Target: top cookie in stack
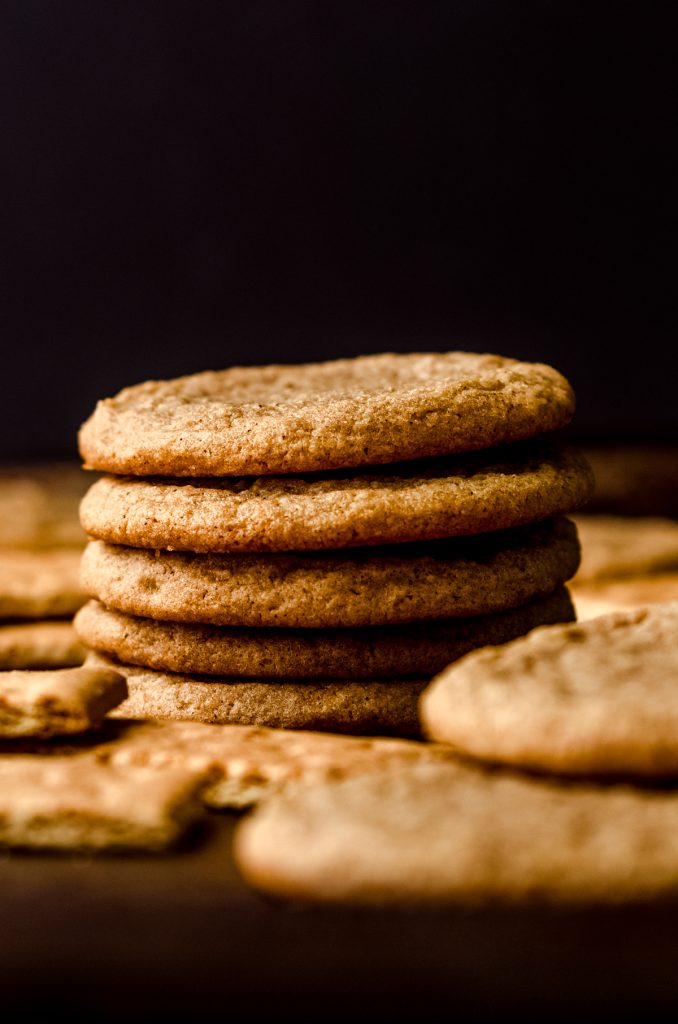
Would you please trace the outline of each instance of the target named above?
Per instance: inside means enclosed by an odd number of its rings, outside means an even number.
[[[572,608],[563,584],[577,569],[579,550],[574,526],[560,517],[586,500],[592,488],[590,471],[581,457],[540,436],[568,423],[575,404],[569,383],[553,368],[492,355],[453,352],[438,354],[386,354],[297,366],[240,367],[132,387],[100,403],[80,432],[80,447],[87,467],[111,473],[92,486],[81,507],[82,524],[93,539],[83,559],[83,584],[94,600],[78,614],[76,625],[84,642],[123,666],[132,693],[124,713],[355,732],[417,733],[417,695],[433,673],[474,647],[503,642],[545,622],[571,620]]]

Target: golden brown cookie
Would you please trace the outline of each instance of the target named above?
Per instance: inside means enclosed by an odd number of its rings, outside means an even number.
[[[0,738],[37,737],[44,738],[84,732],[99,726],[106,713],[127,698],[127,689],[123,675],[114,670],[102,667],[81,667],[46,671],[9,671],[0,673]]]
[[[43,548],[65,546],[83,546],[86,539],[78,518],[79,502],[91,482],[89,476],[75,463],[57,462],[31,465],[0,466],[0,548]]]
[[[310,476],[282,476],[181,480],[105,477],[93,485],[80,507],[83,526],[91,536],[113,543],[139,547],[200,552],[309,550],[407,542],[495,531],[536,521],[572,510],[590,497],[593,478],[585,461],[575,453],[552,442],[532,441],[483,452],[372,469],[360,475],[346,471]]]
[[[586,582],[572,586],[571,592],[579,620],[589,619],[612,612],[621,611],[648,604],[663,603],[669,601],[678,601],[678,572],[636,576],[625,579],[615,579]]]
[[[86,653],[76,634],[70,621],[46,620],[13,624],[0,624],[0,670],[21,669],[53,669],[77,666],[83,662]]]
[[[0,550],[0,618],[35,619],[71,615],[84,603],[85,597],[80,582],[80,566],[81,552],[79,548],[67,549],[47,550]]]
[[[141,767],[101,764],[92,756],[67,757],[15,755],[0,757],[0,846],[77,851],[136,849],[160,851],[175,844],[203,814],[199,793],[209,779],[205,769],[169,768],[161,772]]]
[[[577,583],[642,576],[665,572],[678,571],[678,521],[659,517],[634,517],[591,515],[577,515],[575,519],[579,534],[582,551],[582,560],[577,575]]]
[[[93,653],[86,664],[109,666],[126,675],[130,698],[112,714],[127,718],[150,718],[205,722],[211,724],[235,724],[324,731],[358,735],[390,735],[411,738],[420,736],[417,706],[419,695],[428,683],[428,679],[361,681],[286,682],[241,681],[219,677],[191,676],[157,671],[127,665]]]
[[[452,744],[460,753],[484,760],[564,774],[678,775],[678,601],[604,616],[578,624],[546,626],[505,645],[473,652],[441,673],[422,696],[420,709],[423,726],[429,737]]]
[[[485,354],[450,352],[446,353],[384,354],[302,365],[238,367],[165,381],[151,381],[131,387],[100,403],[80,431],[80,450],[87,467],[131,475],[210,476],[302,472],[378,464],[471,450],[536,436],[564,425],[572,416],[575,401],[569,383],[552,367]]]
[[[79,611],[74,624],[84,644],[131,664],[180,673],[239,677],[343,679],[431,675],[471,650],[489,644],[504,643],[542,624],[573,621],[574,613],[568,591],[562,587],[552,594],[507,611],[469,619],[439,620],[405,625],[329,630],[252,629],[183,624],[130,616],[91,601]]]
[[[441,764],[417,766],[323,785],[293,787],[265,801],[238,825],[234,853],[244,878],[256,888],[279,898],[317,903],[386,905],[440,905],[499,903],[609,903],[644,900],[678,892],[678,793],[576,784],[562,784]]]
[[[485,615],[523,604],[536,597],[546,595],[574,574],[580,558],[575,526],[564,518],[499,533],[427,543],[336,552],[255,555],[225,554],[210,555],[158,552],[91,542],[83,555],[82,580],[86,592],[110,607],[134,615],[179,622],[201,622],[213,625],[320,628],[384,625],[426,619]]]

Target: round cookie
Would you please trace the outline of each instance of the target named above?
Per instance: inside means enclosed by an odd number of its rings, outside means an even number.
[[[344,679],[431,675],[471,650],[489,644],[501,644],[545,623],[573,621],[574,613],[569,595],[563,586],[552,594],[514,609],[488,616],[391,626],[330,630],[255,629],[183,624],[130,616],[91,601],[77,613],[74,625],[83,643],[127,663],[175,672],[242,677]]]
[[[582,561],[576,577],[579,583],[650,575],[656,573],[678,571],[678,521],[659,517],[636,517],[593,515],[580,515],[575,518],[582,550]]]
[[[567,519],[557,519],[509,531],[470,538],[341,552],[252,555],[209,555],[157,552],[90,542],[83,556],[82,579],[86,592],[114,609],[134,615],[178,622],[201,622],[212,625],[323,628],[382,625],[436,618],[464,618],[506,610],[552,592],[575,572],[580,558],[575,526]]]
[[[0,548],[20,548],[29,549],[59,547],[84,546],[86,538],[78,519],[78,505],[91,482],[89,476],[75,463],[57,463],[0,466]]]
[[[678,892],[678,793],[615,786],[569,785],[444,764],[419,765],[331,783],[291,787],[265,801],[238,825],[234,847],[235,860],[248,883],[274,897],[318,903],[378,905],[425,905],[558,903],[573,904],[613,903],[646,900]]]
[[[79,640],[70,621],[52,620],[40,620],[27,622],[6,624],[0,622],[0,670],[33,669],[47,669],[78,666],[83,662],[86,652]]]
[[[573,585],[571,593],[574,601],[578,620],[588,619],[612,612],[624,610],[642,605],[678,601],[678,572],[666,572],[653,575],[640,575],[627,578],[591,581]]]
[[[85,597],[80,584],[80,548],[48,550],[0,550],[0,618],[34,619],[71,615],[84,603]]]
[[[241,367],[205,372],[168,381],[151,381],[124,389],[117,396],[101,401],[79,432],[80,451],[87,467],[131,475],[210,476],[302,472],[378,464],[466,451],[535,436],[565,425],[574,413],[574,397],[568,382],[552,367],[486,354],[450,352],[446,353],[383,354],[309,364]]]
[[[95,653],[86,663],[113,668],[126,677],[130,697],[112,714],[129,719],[176,719],[218,724],[254,725],[285,729],[300,729],[359,735],[384,735],[417,738],[421,735],[417,712],[418,698],[429,680],[347,681],[298,682],[245,681],[167,673],[126,665]]]
[[[460,753],[484,760],[563,774],[678,775],[678,687],[678,601],[603,616],[575,625],[546,626],[503,646],[473,652],[441,673],[422,697],[420,712],[424,728],[429,737],[452,744]]]
[[[497,531],[557,515],[579,506],[590,496],[593,484],[590,468],[579,455],[552,442],[532,441],[483,452],[373,469],[360,475],[346,471],[313,476],[273,476],[253,478],[221,478],[184,481],[105,477],[94,484],[81,504],[81,521],[88,534],[106,542],[140,547],[201,552],[314,550],[397,543]]]

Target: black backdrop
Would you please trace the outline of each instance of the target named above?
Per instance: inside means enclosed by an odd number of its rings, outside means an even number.
[[[72,454],[76,428],[98,398],[138,380],[245,362],[294,361],[384,350],[470,348],[550,361],[570,377],[579,395],[578,430],[586,436],[674,439],[678,433],[671,226],[672,49],[668,5],[470,0],[449,3],[270,0],[107,2],[0,2],[0,100],[2,104],[3,386],[0,404],[0,457]]]

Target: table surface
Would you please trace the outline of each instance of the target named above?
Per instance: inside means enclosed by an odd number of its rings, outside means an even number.
[[[678,1007],[678,904],[570,910],[545,908],[408,911],[287,906],[259,896],[242,882],[230,853],[236,814],[211,815],[207,827],[180,851],[169,855],[92,857],[5,853],[0,860],[0,977],[3,1010],[63,1009],[105,1021],[116,1019],[233,1019],[233,1015],[280,1015],[284,1006],[297,1020],[429,1008],[446,1009],[450,1016],[520,1013],[524,1019],[544,1019],[544,1015],[584,1013],[619,1018],[627,1013],[658,1014]]]

